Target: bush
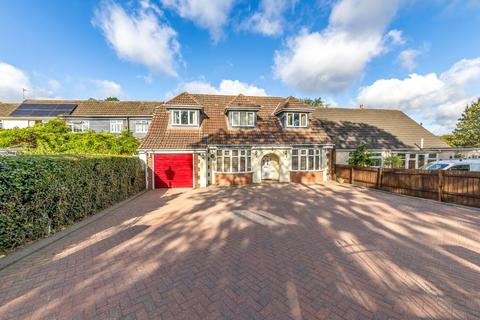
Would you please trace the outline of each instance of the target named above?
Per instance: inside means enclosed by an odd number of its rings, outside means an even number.
[[[127,198],[139,192],[145,188],[145,177],[144,166],[140,159],[133,157],[111,156],[98,156],[94,157],[80,156],[42,156],[29,155],[14,157],[0,157],[0,252],[4,252],[29,242],[46,236]]]
[[[370,151],[366,150],[366,146],[364,143],[360,143],[362,144],[359,144],[356,150],[352,152],[349,153],[350,159],[348,160],[348,164],[352,166],[373,166],[375,163],[373,159],[372,160],[373,153]]]
[[[70,132],[70,128],[61,120],[51,120],[45,124],[38,124],[34,127],[0,130],[0,148],[22,148],[24,153],[31,154],[99,154],[122,155],[132,155],[136,153],[139,146],[139,142],[130,131],[126,130],[117,136],[111,133],[105,132],[95,132],[91,131],[83,133],[76,133]]]
[[[396,155],[391,155],[385,158],[384,161],[384,166],[388,168],[398,168],[405,167],[402,165],[404,165],[403,161],[399,156],[395,154]]]

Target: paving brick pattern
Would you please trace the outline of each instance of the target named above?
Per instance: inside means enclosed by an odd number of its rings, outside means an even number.
[[[254,186],[231,188],[210,187],[206,189],[157,191],[148,192],[95,223],[35,253],[0,272],[0,319],[345,319],[480,319],[480,211],[459,208],[427,201],[333,184],[313,187],[292,184]]]

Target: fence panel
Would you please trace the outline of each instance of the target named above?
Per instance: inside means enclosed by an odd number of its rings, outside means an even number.
[[[418,197],[471,206],[480,207],[480,172],[444,171],[415,170],[409,169],[396,169],[361,167],[354,167],[346,165],[336,165],[336,176],[348,183],[360,186],[372,187],[391,192]]]

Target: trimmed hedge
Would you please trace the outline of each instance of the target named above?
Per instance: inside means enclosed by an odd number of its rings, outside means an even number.
[[[69,225],[125,199],[145,189],[145,178],[144,165],[140,159],[133,157],[111,156],[31,156],[0,157],[0,252],[5,252],[28,242],[45,237]]]

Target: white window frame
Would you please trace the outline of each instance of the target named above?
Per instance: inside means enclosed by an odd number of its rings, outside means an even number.
[[[229,173],[236,174],[249,173],[253,172],[252,168],[251,153],[251,149],[217,149],[216,154],[216,169],[215,169],[217,173]],[[233,168],[234,158],[238,159],[236,168]],[[225,164],[227,164],[230,170],[225,170]],[[242,161],[244,164],[244,170],[240,169],[242,168]]]
[[[90,127],[90,123],[89,120],[71,120],[66,123],[70,126],[71,132],[85,132],[89,131]],[[77,128],[80,130],[75,130],[75,128]]]
[[[174,110],[171,110],[170,123],[173,126],[198,126],[199,114],[198,110],[178,109]],[[187,121],[186,123],[182,123],[182,118],[183,120],[182,114],[183,114],[186,113],[187,115]]]
[[[309,122],[307,113],[293,112],[289,112],[285,114],[285,123],[286,127],[291,128],[307,128],[308,126],[308,122]],[[295,118],[298,117],[298,125],[295,124]]]
[[[252,111],[230,111],[230,126],[233,127],[255,127],[256,119],[256,113]],[[245,122],[246,123],[242,124],[242,114],[246,115],[245,116]],[[234,120],[236,115],[238,115],[238,123],[236,124]],[[251,120],[251,124],[249,123],[250,118]]]
[[[135,120],[135,132],[138,133],[147,133],[150,125],[150,120]]]
[[[293,148],[292,151],[291,167],[291,171],[299,171],[304,172],[317,171],[321,171],[325,170],[326,166],[326,158],[325,150],[321,148]],[[305,162],[305,167],[302,169],[303,158]],[[313,158],[313,164],[311,159]],[[293,159],[296,158],[296,161]],[[296,164],[296,169],[295,166],[295,162]]]
[[[433,162],[438,161],[439,157],[439,153],[418,153],[400,152],[396,152],[398,153],[394,153],[394,155],[404,155],[404,167],[405,169],[409,169],[409,161],[415,161],[415,168],[413,169],[419,169],[419,155],[423,155],[425,157],[424,160],[424,164],[429,164]],[[435,158],[434,158],[430,156],[435,155]]]
[[[0,129],[3,129],[4,125],[4,123],[2,119],[0,119]]]
[[[110,120],[110,132],[113,133],[121,133],[124,129],[124,120]]]

